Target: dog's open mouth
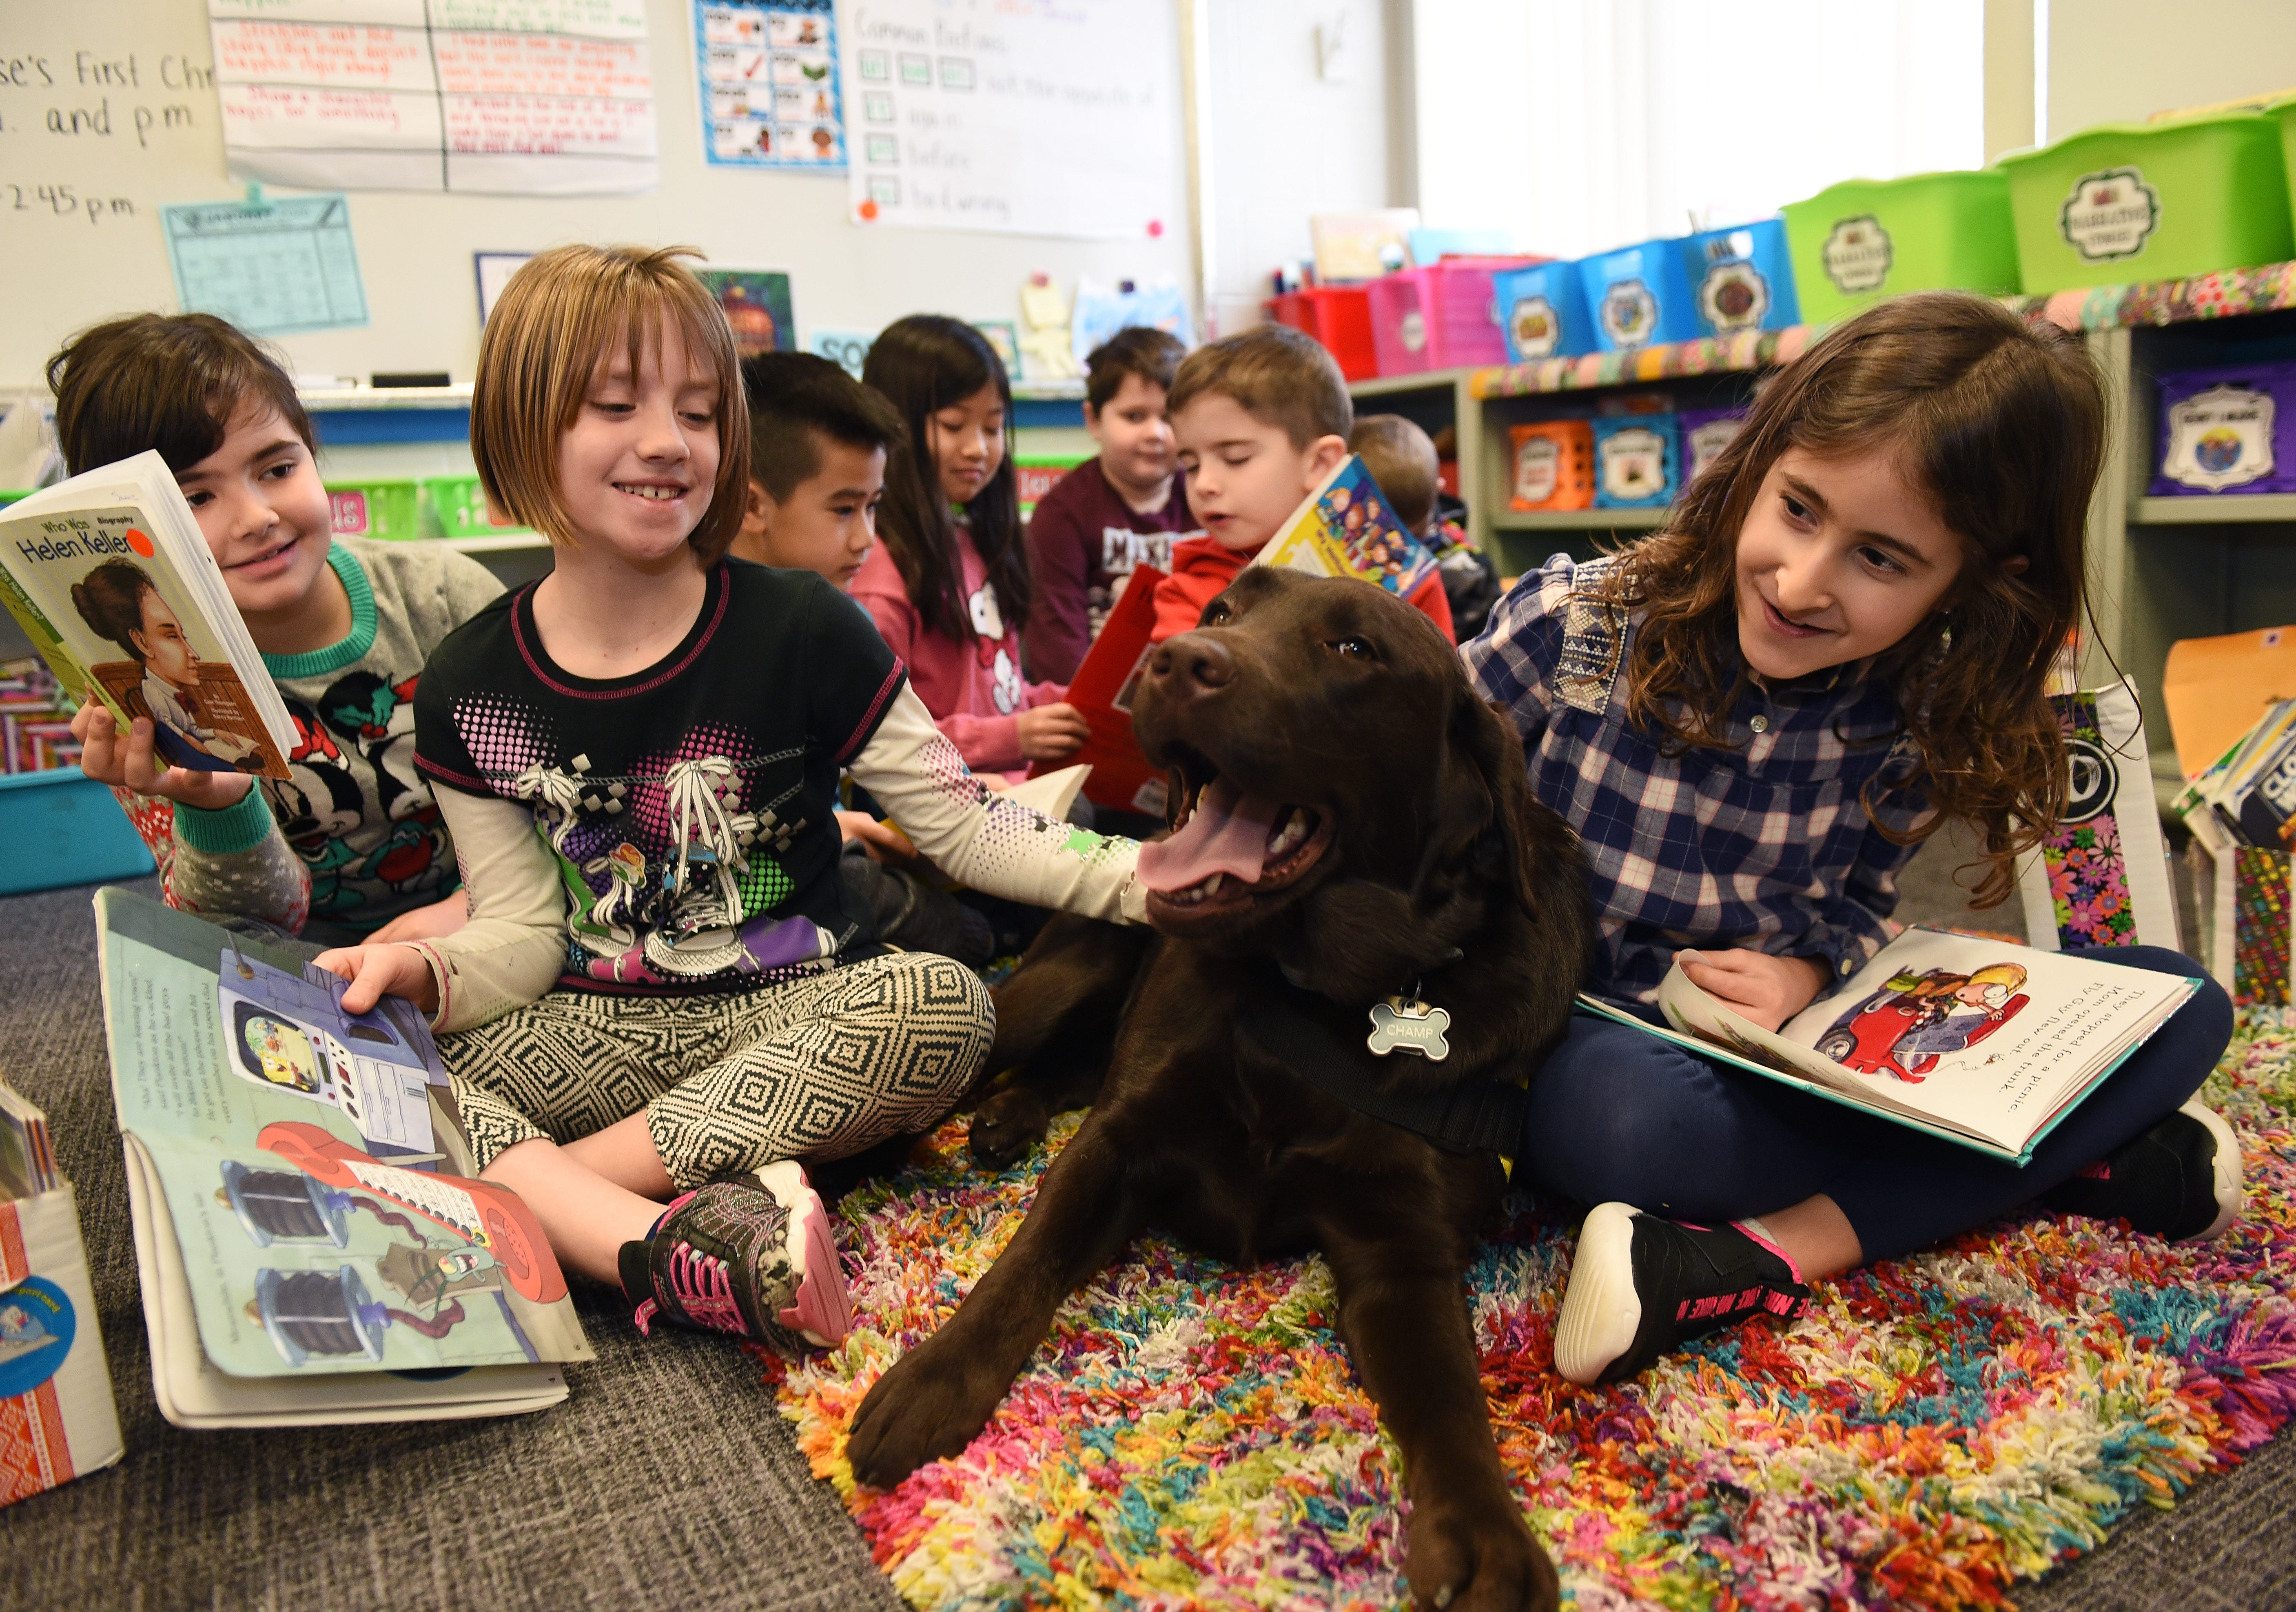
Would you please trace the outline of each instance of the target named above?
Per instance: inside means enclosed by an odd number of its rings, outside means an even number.
[[[1192,761],[1173,768],[1169,796],[1173,832],[1167,839],[1142,846],[1136,874],[1167,915],[1208,913],[1246,904],[1296,881],[1321,857],[1333,836],[1330,817],[1308,806],[1249,794],[1207,765]]]

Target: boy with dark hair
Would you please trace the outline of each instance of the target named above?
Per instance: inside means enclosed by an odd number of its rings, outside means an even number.
[[[1357,419],[1349,442],[1382,492],[1399,523],[1423,541],[1437,561],[1457,639],[1465,642],[1480,632],[1501,591],[1496,567],[1451,520],[1440,520],[1439,451],[1434,440],[1418,425],[1399,414],[1377,414]]]
[[[1207,535],[1174,544],[1172,573],[1156,588],[1153,642],[1194,628],[1203,610],[1283,527],[1300,504],[1347,458],[1354,413],[1344,379],[1331,355],[1310,336],[1269,323],[1198,348],[1180,366],[1168,397],[1192,511]],[[1407,599],[1453,639],[1452,619],[1439,575],[1429,575]]]
[[[829,360],[809,354],[772,352],[751,355],[741,366],[750,412],[751,446],[747,503],[732,549],[734,556],[775,567],[814,570],[841,588],[848,585],[875,541],[875,514],[883,495],[888,451],[906,435],[901,417],[889,402]]]
[[[734,558],[783,569],[813,570],[844,591],[875,543],[875,517],[884,493],[888,452],[907,434],[898,410],[882,395],[855,380],[837,364],[813,355],[769,351],[743,358],[741,367],[750,428],[750,479],[742,520],[729,552]],[[913,871],[914,852],[904,837],[868,811],[840,810],[836,813],[844,839],[840,871],[849,895],[870,913],[879,941],[953,957],[977,967],[988,961],[995,939],[987,921]]]
[[[1185,350],[1177,338],[1152,327],[1128,327],[1088,355],[1085,421],[1101,452],[1070,472],[1037,504],[1026,535],[1035,599],[1023,636],[1029,677],[1064,683],[1070,679],[1133,570],[1139,563],[1169,570],[1172,535],[1191,527],[1184,481],[1177,472],[1165,398]]]

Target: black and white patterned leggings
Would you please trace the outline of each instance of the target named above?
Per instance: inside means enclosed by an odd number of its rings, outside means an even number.
[[[514,1144],[538,1136],[570,1142],[644,1109],[651,1137],[680,1191],[789,1158],[841,1158],[939,1117],[975,1079],[994,1036],[994,1012],[988,989],[972,971],[945,957],[909,952],[840,966],[820,976],[735,994],[636,998],[562,988],[488,1024],[438,1039],[479,1166]]]

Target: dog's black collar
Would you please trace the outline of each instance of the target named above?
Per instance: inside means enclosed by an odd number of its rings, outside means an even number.
[[[1287,975],[1264,992],[1248,993],[1237,1023],[1246,1036],[1313,1087],[1365,1115],[1407,1129],[1448,1152],[1514,1152],[1527,1107],[1527,1092],[1519,1085],[1481,1076],[1439,1087],[1390,1086],[1386,1077],[1398,1060],[1372,1053],[1365,1041],[1365,1010],[1349,1010],[1291,981]],[[1353,1034],[1336,1027],[1352,1024]]]

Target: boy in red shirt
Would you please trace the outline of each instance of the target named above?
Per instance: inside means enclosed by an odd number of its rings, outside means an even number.
[[[1156,589],[1153,642],[1196,627],[1202,610],[1281,529],[1304,500],[1347,456],[1354,412],[1343,377],[1328,351],[1308,335],[1270,323],[1198,348],[1180,366],[1167,398],[1191,507],[1206,536],[1174,544],[1172,573]],[[1407,599],[1453,640],[1453,625],[1439,571],[1415,588]]]
[[[1071,679],[1093,638],[1138,563],[1168,571],[1173,535],[1192,528],[1166,408],[1166,395],[1186,349],[1176,338],[1158,329],[1131,326],[1095,349],[1086,359],[1086,424],[1102,451],[1064,476],[1037,505],[1025,533],[1034,598],[1022,635],[1029,676],[1064,683]]]

